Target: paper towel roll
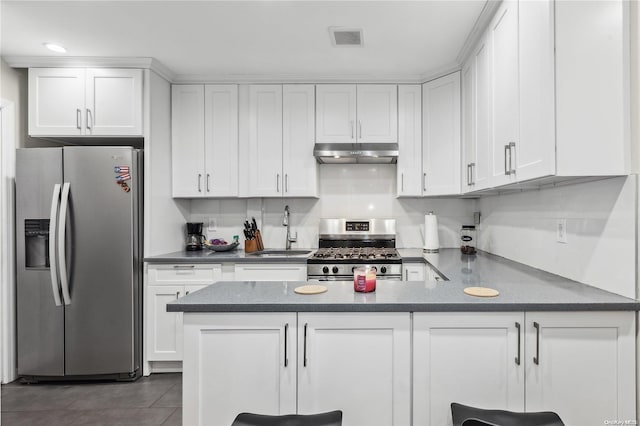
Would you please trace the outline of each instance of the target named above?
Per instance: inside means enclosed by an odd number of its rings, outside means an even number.
[[[424,244],[423,251],[427,253],[437,253],[439,250],[439,244],[438,229],[437,216],[431,212],[425,216],[425,220],[424,231],[425,239]]]

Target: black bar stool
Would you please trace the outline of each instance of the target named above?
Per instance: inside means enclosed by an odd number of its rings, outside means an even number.
[[[342,410],[331,411],[331,412],[307,415],[264,415],[248,413],[242,413],[237,416],[231,426],[342,426]]]
[[[553,412],[541,412],[523,413],[500,410],[495,410],[481,409],[456,403],[451,403],[453,426],[564,426],[564,424],[558,415]]]

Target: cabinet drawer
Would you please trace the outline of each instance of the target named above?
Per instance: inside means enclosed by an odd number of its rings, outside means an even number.
[[[209,284],[222,279],[222,264],[206,265],[184,264],[172,264],[170,265],[163,265],[149,266],[148,275],[150,284],[166,284],[170,285],[179,284]]]
[[[276,264],[267,265],[261,264],[246,264],[242,265],[236,265],[235,272],[235,281],[306,281],[307,277],[306,265],[298,265]]]

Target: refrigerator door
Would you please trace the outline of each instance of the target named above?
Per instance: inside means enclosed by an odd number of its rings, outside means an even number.
[[[17,360],[19,376],[60,376],[64,374],[64,307],[56,304],[60,301],[60,290],[56,271],[50,268],[55,264],[55,246],[49,243],[55,239],[55,235],[50,235],[50,227],[55,232],[56,217],[50,218],[52,213],[56,215],[62,177],[62,148],[44,148],[40,149],[18,149],[16,153],[16,242],[17,284]]]
[[[69,303],[65,307],[65,371],[67,375],[87,375],[128,373],[136,370],[137,311],[135,307],[138,300],[138,254],[136,249],[138,226],[137,215],[138,183],[136,150],[126,147],[64,147],[64,182],[69,184],[68,215],[66,230],[66,249]]]

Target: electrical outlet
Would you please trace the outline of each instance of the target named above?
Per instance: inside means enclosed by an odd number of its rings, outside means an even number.
[[[216,218],[210,217],[208,219],[208,228],[207,226],[208,231],[213,232],[217,231],[217,222]]]
[[[556,238],[557,242],[566,244],[567,242],[567,223],[565,218],[557,219]]]

